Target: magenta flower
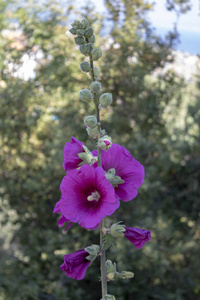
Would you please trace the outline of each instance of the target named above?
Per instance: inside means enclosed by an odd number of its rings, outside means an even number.
[[[142,248],[145,244],[146,241],[149,242],[151,238],[151,233],[150,231],[138,228],[125,227],[126,231],[124,232],[123,232],[126,238],[133,244],[134,244],[137,249],[138,249]]]
[[[82,280],[85,276],[88,266],[89,268],[90,262],[90,261],[85,258],[90,255],[89,254],[89,253],[83,249],[81,250],[79,250],[74,253],[70,254],[64,256],[64,262],[60,267],[62,271],[65,271],[65,275],[71,278],[78,280]]]
[[[136,160],[131,156],[130,152],[123,147],[117,144],[113,144],[110,149],[106,151],[102,150],[102,167],[107,173],[110,169],[112,174],[108,174],[113,176],[113,180],[108,180],[114,184],[116,196],[123,201],[127,202],[131,200],[137,196],[137,190],[142,184],[144,180],[144,169],[142,165]],[[93,150],[93,155],[97,155],[97,150]]]
[[[82,159],[78,157],[78,153],[84,152],[83,145],[85,144],[81,142],[80,141],[73,137],[71,137],[71,141],[65,144],[64,151],[64,160],[63,167],[65,170],[67,172],[77,168],[80,163],[82,162]]]
[[[78,222],[80,226],[84,228],[93,229],[97,228],[102,219],[107,216],[112,215],[119,206],[119,200],[115,196],[114,188],[112,186],[105,177],[105,173],[101,167],[94,168],[88,165],[83,165],[79,170],[75,170],[67,174],[63,179],[60,187],[61,191],[61,198],[56,205],[58,205],[61,213],[66,219],[72,222]]]
[[[65,232],[68,228],[70,228],[72,224],[73,223],[68,221],[70,220],[66,219],[62,214],[57,223],[57,225],[60,227],[62,227],[64,223],[69,222],[68,226],[65,228]],[[60,210],[60,201],[58,201],[55,206],[53,213],[58,213],[62,212]]]

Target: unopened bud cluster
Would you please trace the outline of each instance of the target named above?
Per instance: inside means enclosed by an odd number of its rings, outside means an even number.
[[[112,101],[112,93],[102,93],[101,87],[101,83],[99,81],[99,77],[101,72],[98,67],[94,66],[93,62],[99,60],[102,56],[102,50],[99,48],[94,49],[95,37],[94,32],[92,27],[90,27],[88,21],[84,19],[80,21],[73,21],[70,31],[73,35],[76,35],[75,39],[75,43],[79,46],[80,51],[84,56],[89,57],[89,62],[85,61],[80,64],[80,68],[82,72],[88,73],[92,79],[89,89],[85,89],[81,90],[79,94],[81,100],[87,103],[92,103],[93,101],[97,109],[104,109],[111,105]],[[108,150],[112,145],[112,141],[111,137],[107,136],[105,130],[100,130],[100,124],[94,116],[88,116],[84,119],[84,123],[86,126],[86,130],[89,136],[96,139],[101,138],[98,143],[99,147],[104,150]]]

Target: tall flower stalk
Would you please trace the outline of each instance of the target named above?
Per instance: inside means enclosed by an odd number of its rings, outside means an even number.
[[[112,94],[102,92],[100,80],[100,71],[93,63],[101,58],[102,52],[100,48],[94,49],[95,35],[86,18],[81,21],[74,21],[70,32],[75,36],[75,43],[80,46],[80,51],[89,61],[85,61],[80,64],[81,71],[89,74],[92,81],[89,88],[80,91],[80,99],[85,102],[94,103],[96,111],[96,116],[90,115],[85,117],[84,121],[88,135],[97,142],[97,150],[90,151],[83,143],[72,137],[70,142],[66,143],[64,150],[64,161],[63,166],[67,174],[63,179],[60,187],[61,191],[61,199],[55,204],[54,213],[62,213],[58,222],[58,226],[61,227],[68,222],[66,229],[71,227],[72,223],[77,223],[82,227],[87,229],[94,230],[100,226],[100,244],[89,246],[74,253],[65,255],[64,262],[60,267],[68,277],[78,280],[82,280],[86,273],[87,269],[95,259],[99,256],[100,260],[102,295],[102,300],[115,300],[115,296],[108,294],[107,287],[107,282],[119,278],[126,279],[133,278],[134,274],[129,271],[118,272],[116,264],[109,260],[106,260],[106,251],[114,242],[114,240],[125,237],[138,249],[144,246],[147,241],[149,242],[151,237],[150,231],[138,228],[127,227],[120,222],[114,224],[109,228],[105,228],[104,218],[113,214],[115,210],[119,208],[121,201],[128,202],[137,196],[137,190],[143,182],[144,178],[144,169],[142,165],[132,157],[128,150],[117,144],[112,144],[112,140],[101,127],[100,116],[100,109],[106,109],[112,102]]]

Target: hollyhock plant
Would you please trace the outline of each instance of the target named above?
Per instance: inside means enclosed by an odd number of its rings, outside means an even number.
[[[137,249],[138,249],[142,248],[145,244],[146,240],[148,242],[150,242],[151,236],[151,232],[148,230],[146,230],[138,228],[125,227],[126,231],[123,232],[125,237],[133,244],[134,244]]]
[[[142,165],[138,161],[133,158],[128,150],[121,146],[117,144],[113,144],[110,149],[106,151],[102,150],[102,166],[106,173],[107,172],[106,176],[113,185],[115,189],[116,196],[123,201],[126,202],[131,200],[137,196],[137,189],[142,185],[144,178],[144,169]],[[93,150],[93,155],[97,155],[97,150]],[[97,166],[97,164],[94,165]]]
[[[62,215],[68,220],[79,223],[83,228],[92,229],[96,228],[103,218],[106,216],[113,214],[115,210],[119,207],[119,200],[115,197],[115,193],[113,188],[106,178],[103,169],[100,167],[94,168],[88,165],[83,165],[79,170],[75,170],[67,174],[63,179],[60,187],[61,191],[61,198],[56,205],[59,206],[60,211]]]
[[[85,257],[89,256],[89,253],[83,249],[82,249],[80,250],[79,250],[74,253],[65,255],[64,258],[64,263],[60,266],[61,270],[65,272],[65,275],[71,278],[78,280],[82,280],[85,276],[87,269],[88,268],[90,264],[90,260],[89,260]]]

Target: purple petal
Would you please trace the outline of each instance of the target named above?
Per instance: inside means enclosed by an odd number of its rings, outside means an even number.
[[[146,230],[138,228],[125,227],[126,229],[126,231],[124,233],[125,237],[133,244],[135,245],[137,249],[138,249],[142,248],[145,244],[146,241],[149,242],[151,238],[151,234],[149,230]]]

